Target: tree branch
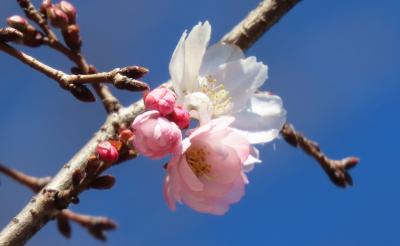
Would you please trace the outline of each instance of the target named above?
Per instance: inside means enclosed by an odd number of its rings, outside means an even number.
[[[311,156],[318,162],[333,183],[340,187],[344,188],[353,184],[352,179],[348,171],[355,166],[356,166],[359,161],[358,157],[347,157],[341,160],[333,160],[327,157],[320,149],[319,145],[313,141],[308,139],[301,133],[296,131],[292,125],[287,122],[282,129],[281,133],[285,140],[294,147],[298,147]]]
[[[145,83],[126,76],[130,74],[136,74],[137,78],[142,76],[148,72],[146,68],[135,66],[113,69],[112,71],[83,75],[68,75],[61,71],[55,69],[26,54],[23,52],[16,49],[2,41],[0,41],[0,50],[16,58],[29,66],[51,78],[57,81],[62,88],[69,90],[72,84],[91,84],[110,83],[120,89],[124,89],[134,91],[140,91],[149,89],[148,85]]]
[[[38,12],[33,4],[28,0],[17,0],[18,3],[21,8],[24,12],[27,17],[31,20],[38,24],[43,31],[46,35],[51,41],[56,41],[57,39],[56,35],[52,31],[48,23],[44,17]]]
[[[250,12],[246,18],[245,18],[229,32],[223,37],[221,41],[227,43],[231,43],[236,45],[245,51],[249,48],[267,31],[275,24],[292,8],[301,0],[264,0],[259,4],[257,8]]]
[[[79,224],[83,227],[86,228],[91,235],[100,240],[106,240],[105,231],[114,229],[118,226],[114,221],[106,217],[98,216],[93,216],[76,213],[70,210],[66,209],[61,211],[57,218],[59,232],[69,238],[71,234],[71,230],[69,221],[73,221]],[[50,182],[51,177],[46,177],[40,178],[28,175],[23,173],[19,171],[8,167],[0,163],[0,172],[23,185],[31,189],[35,193],[39,192],[42,188]]]
[[[89,65],[86,60],[79,51],[74,51],[70,49],[58,41],[57,37],[51,29],[46,20],[30,1],[31,0],[16,0],[25,13],[27,17],[39,25],[43,31],[46,35],[42,41],[51,48],[63,54],[76,64],[81,71],[82,74],[87,74],[91,73]],[[96,93],[100,98],[107,112],[110,113],[118,111],[122,106],[118,99],[113,95],[106,85],[102,84],[92,84],[93,87]]]

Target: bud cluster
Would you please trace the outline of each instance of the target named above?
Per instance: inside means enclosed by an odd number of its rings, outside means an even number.
[[[144,95],[144,102],[146,110],[155,110],[159,112],[162,116],[175,123],[180,129],[185,129],[189,127],[190,119],[189,113],[184,109],[182,105],[176,105],[176,95],[170,90],[166,88],[161,87],[153,90],[149,92]]]
[[[81,40],[79,27],[76,22],[77,13],[76,9],[70,2],[66,1],[61,1],[56,4],[52,4],[50,0],[44,0],[41,5],[40,10],[44,16],[46,16],[52,26],[61,30],[64,40],[68,47],[75,51],[80,51],[82,41]]]
[[[9,41],[20,42],[21,42],[25,45],[32,47],[37,47],[43,44],[43,36],[41,32],[37,31],[35,27],[30,24],[29,23],[24,17],[17,15],[13,15],[7,19],[7,22],[8,26],[18,31],[22,34],[20,38],[12,40]]]
[[[144,99],[143,97],[146,112],[143,113],[137,116],[131,125],[133,136],[123,137],[131,139],[132,144],[136,151],[141,154],[152,159],[159,159],[164,157],[169,154],[177,152],[181,148],[182,134],[181,129],[185,129],[188,128],[190,120],[189,113],[180,105],[176,105],[176,95],[170,90],[166,88],[160,87],[144,94]]]

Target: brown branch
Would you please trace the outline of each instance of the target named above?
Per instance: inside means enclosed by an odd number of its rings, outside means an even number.
[[[27,17],[39,25],[40,27],[49,39],[52,42],[57,40],[57,39],[56,35],[52,31],[48,23],[44,17],[42,16],[40,12],[36,10],[35,6],[28,0],[17,0],[18,3],[21,8],[24,12]]]
[[[244,51],[251,47],[259,38],[275,24],[291,9],[301,0],[264,0],[259,4],[257,8],[250,12],[246,18],[245,18],[229,32],[223,37],[221,41],[227,43],[231,43],[236,45],[240,47]]]
[[[0,173],[2,173],[16,181],[25,186],[31,189],[32,191],[37,193],[39,191],[47,184],[51,181],[51,177],[46,177],[40,178],[28,175],[23,173],[19,171],[8,167],[0,163]]]
[[[137,115],[143,112],[143,102],[140,101],[126,108],[121,108],[117,113],[113,113],[108,116],[106,121],[100,129],[86,145],[67,163],[63,167],[55,177],[36,195],[31,200],[25,207],[0,233],[0,245],[5,246],[11,245],[14,246],[24,245],[35,233],[51,219],[54,218],[73,201],[76,200],[76,197],[89,186],[98,175],[109,167],[103,163],[97,163],[92,161],[95,150],[98,143],[111,138],[115,138],[118,133],[118,126],[124,126],[130,124]],[[83,173],[91,173],[94,175],[86,175],[82,176],[78,186],[75,181],[77,176]]]
[[[100,216],[95,216],[87,215],[76,213],[70,210],[66,209],[61,211],[57,218],[58,226],[60,233],[69,238],[71,234],[71,229],[68,221],[73,221],[79,224],[83,227],[86,228],[91,235],[100,240],[106,240],[105,231],[114,229],[118,226],[114,221],[106,217]],[[19,171],[8,167],[0,163],[0,172],[23,185],[31,189],[35,193],[39,192],[42,188],[50,182],[51,177],[45,177],[41,178],[28,175]]]
[[[140,91],[149,89],[148,85],[143,82],[137,80],[126,76],[127,72],[125,71],[131,71],[135,70],[138,75],[142,76],[149,71],[145,68],[137,66],[122,68],[117,68],[111,71],[84,75],[68,75],[61,71],[55,69],[24,53],[1,41],[0,42],[0,50],[14,57],[38,71],[57,81],[62,88],[69,90],[71,84],[91,84],[110,83],[120,89],[124,89],[134,91]]]
[[[79,51],[74,51],[70,49],[58,41],[57,37],[52,31],[46,20],[30,1],[31,0],[17,0],[20,6],[24,11],[27,17],[39,25],[43,31],[47,35],[43,39],[44,44],[59,52],[63,54],[76,64],[80,69],[82,74],[86,74],[90,73],[90,67],[86,60]],[[121,104],[117,98],[113,95],[106,85],[100,84],[92,84],[93,87],[96,93],[100,98],[107,112],[108,113],[117,112],[121,108]],[[90,93],[86,91],[86,94]]]
[[[265,32],[271,27],[278,22],[280,18],[284,16],[289,10],[297,4],[301,0],[263,0],[256,9],[252,11],[249,15],[222,38],[221,42],[231,43],[236,45],[245,51]],[[316,143],[308,139],[300,133],[295,131],[293,126],[289,123],[286,123],[281,131],[281,134],[288,143],[303,150],[317,161],[329,177],[333,183],[341,187],[346,187],[352,184],[352,179],[348,171],[349,169],[357,164],[359,160],[355,157],[348,157],[341,160],[331,160],[321,151]]]
[[[353,184],[352,179],[348,171],[350,169],[357,165],[360,160],[356,157],[347,157],[341,160],[333,160],[327,157],[320,149],[319,145],[313,141],[308,139],[301,133],[296,131],[291,124],[286,123],[282,129],[281,133],[285,140],[294,147],[298,147],[311,156],[317,161],[329,177],[332,182],[338,186],[344,188]]]

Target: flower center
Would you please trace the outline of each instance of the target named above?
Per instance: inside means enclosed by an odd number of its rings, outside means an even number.
[[[216,117],[221,115],[229,111],[232,107],[232,99],[228,92],[225,88],[223,84],[216,82],[218,81],[211,76],[212,75],[207,75],[207,76],[202,79],[204,80],[201,80],[200,87],[201,92],[202,92],[207,95],[212,103],[213,109],[213,116]]]
[[[208,177],[208,175],[211,171],[211,166],[206,160],[206,154],[208,154],[208,152],[205,147],[206,146],[199,147],[195,147],[191,146],[185,153],[186,160],[189,165],[191,169],[198,178],[203,177],[203,176]]]

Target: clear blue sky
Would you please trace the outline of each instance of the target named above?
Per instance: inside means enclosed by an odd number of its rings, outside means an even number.
[[[106,215],[115,219],[120,225],[116,231],[109,233],[108,245],[288,245],[325,246],[334,245],[351,246],[400,245],[399,231],[400,221],[399,175],[400,171],[399,143],[400,135],[400,78],[400,2],[395,0],[335,1],[308,0],[301,3],[247,52],[269,65],[270,77],[264,88],[282,96],[288,113],[288,120],[311,138],[317,140],[325,151],[334,159],[354,154],[362,159],[360,165],[352,171],[355,186],[345,190],[334,187],[315,162],[300,151],[289,146],[282,140],[277,140],[275,151],[272,145],[261,146],[263,162],[249,175],[250,181],[244,198],[222,217],[199,214],[181,205],[175,213],[168,210],[162,196],[163,162],[148,161],[140,158],[109,170],[118,178],[115,188],[108,191],[90,191],[81,195],[81,204],[71,206],[73,210],[88,213]],[[102,0],[76,1],[84,40],[84,54],[100,71],[128,65],[144,65],[152,71],[145,79],[153,86],[168,79],[168,63],[173,50],[183,30],[191,27],[199,21],[210,20],[213,30],[213,43],[217,40],[251,10],[259,1],[206,0],[198,1],[176,0],[154,1]],[[34,175],[53,175],[91,136],[103,121],[105,114],[100,104],[81,104],[46,77],[22,65],[12,58],[0,53],[0,161]],[[0,175],[0,227],[4,226],[25,204],[31,197],[31,192]],[[72,239],[66,241],[56,230],[55,224],[51,221],[28,245],[103,245],[74,225]],[[68,71],[71,63],[59,55],[44,48],[26,51],[54,67]],[[1,19],[19,12],[15,1],[2,1],[0,11]],[[125,104],[133,102],[139,95],[126,92],[117,92]]]

